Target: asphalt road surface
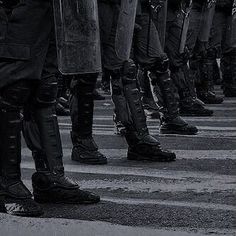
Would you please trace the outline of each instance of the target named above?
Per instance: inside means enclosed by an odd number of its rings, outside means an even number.
[[[101,195],[102,200],[99,204],[87,206],[77,205],[42,205],[45,212],[43,218],[22,218],[0,214],[0,236],[52,235],[106,236],[134,235],[139,236],[170,236],[175,235],[179,236],[218,235],[236,235],[236,102],[235,98],[225,99],[224,104],[207,106],[215,111],[215,116],[203,118],[190,117],[185,119],[190,123],[197,125],[200,131],[198,135],[194,136],[159,135],[159,120],[148,120],[148,124],[151,134],[157,136],[164,147],[173,150],[177,153],[177,161],[173,163],[158,163],[127,161],[126,156],[127,144],[123,138],[114,134],[114,128],[112,118],[113,106],[108,96],[105,101],[96,102],[94,125],[94,136],[102,152],[107,155],[109,163],[105,166],[94,166],[84,165],[71,161],[70,156],[71,151],[70,130],[71,125],[69,117],[59,117],[64,151],[64,161],[67,175],[78,181],[82,188],[95,192]],[[34,165],[29,150],[24,145],[22,166],[23,170],[23,180],[31,190],[31,176],[34,171]]]

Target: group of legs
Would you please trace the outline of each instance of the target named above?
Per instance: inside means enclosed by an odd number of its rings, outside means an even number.
[[[1,70],[0,91],[0,185],[0,199],[1,211],[14,215],[27,216],[37,216],[43,213],[41,207],[35,202],[44,203],[52,202],[55,203],[95,203],[100,201],[99,196],[80,190],[78,184],[66,177],[64,173],[62,148],[57,118],[55,112],[55,104],[57,96],[57,78],[56,49],[54,31],[52,3],[48,1],[34,1],[28,0],[13,6],[3,25],[6,25],[6,30],[1,32],[1,50],[0,72]],[[31,193],[21,180],[21,134],[22,128],[27,145],[31,150],[35,161],[36,171],[32,176],[33,193],[34,201]],[[22,124],[22,111],[24,115],[24,121]]]
[[[2,33],[2,44],[5,50],[0,50],[0,70],[1,74],[0,87],[0,161],[1,165],[0,174],[0,188],[1,204],[4,204],[4,211],[18,215],[40,215],[42,211],[35,201],[42,203],[50,202],[71,203],[94,203],[99,202],[100,198],[93,194],[80,190],[78,184],[64,176],[62,148],[58,124],[55,112],[55,105],[57,98],[57,83],[58,71],[56,63],[56,51],[53,24],[52,2],[26,0],[14,7],[7,17],[7,29]],[[176,19],[177,15],[172,19],[169,14],[165,51],[160,39],[158,28],[150,17],[150,13],[146,4],[141,5],[141,11],[137,18],[138,27],[134,35],[132,60],[121,60],[117,55],[115,47],[115,40],[120,3],[101,0],[98,2],[102,55],[102,61],[104,72],[111,80],[112,98],[115,108],[115,120],[125,128],[124,135],[128,145],[127,159],[172,162],[176,157],[174,153],[167,150],[163,150],[159,142],[149,134],[143,106],[144,96],[150,93],[150,82],[157,100],[161,124],[160,131],[166,134],[170,133],[187,135],[198,133],[197,127],[188,125],[180,116],[179,111],[190,111],[194,114],[198,112],[204,115],[212,115],[211,111],[204,108],[196,99],[196,92],[192,87],[190,70],[187,63],[191,56],[197,41],[197,26],[199,22],[199,7],[193,8],[192,26],[189,31],[190,36],[187,43],[188,51],[180,55],[178,50],[178,46],[173,39],[178,38],[181,28]],[[92,133],[94,103],[94,91],[98,77],[98,73],[87,73],[79,75],[67,76],[71,89],[70,108],[72,124],[71,138],[73,143],[72,160],[89,164],[107,164],[107,158],[99,152]],[[34,201],[30,192],[22,182],[20,169],[21,155],[21,129],[27,145],[31,150],[36,166],[36,172],[32,177]],[[24,115],[23,125],[21,114],[22,110]],[[178,91],[179,100],[176,96],[176,86]]]
[[[156,139],[149,134],[141,96],[142,89],[140,92],[138,77],[142,76],[146,73],[151,80],[154,87],[154,91],[161,91],[161,99],[158,100],[158,105],[161,109],[161,127],[160,129],[162,133],[187,134],[197,134],[197,128],[189,125],[179,116],[179,112],[178,101],[175,96],[175,87],[170,75],[168,58],[161,46],[158,31],[150,17],[149,13],[146,9],[145,5],[137,18],[137,22],[140,27],[134,34],[132,60],[126,61],[121,60],[117,55],[115,49],[115,38],[117,23],[117,16],[119,13],[119,4],[105,1],[99,1],[99,17],[101,39],[103,71],[108,80],[111,84],[112,98],[115,108],[115,123],[123,128],[125,137],[129,147],[127,157],[130,160],[138,160],[169,161],[176,158],[174,154],[161,149],[159,144]],[[106,164],[106,158],[102,154],[98,152],[98,148],[92,137],[93,101],[91,97],[91,90],[95,83],[97,75],[96,74],[86,75],[92,79],[83,79],[88,83],[89,80],[93,86],[79,84],[78,80],[75,79],[76,89],[72,89],[71,109],[72,125],[72,139],[73,145],[72,160],[90,164]]]
[[[213,116],[213,111],[205,107],[204,104],[218,104],[223,102],[223,98],[215,95],[214,86],[216,80],[222,76],[222,83],[223,91],[225,96],[234,96],[235,92],[235,49],[230,44],[230,31],[232,20],[231,16],[232,8],[232,1],[217,1],[216,10],[213,21],[210,37],[208,42],[201,42],[199,35],[201,28],[201,22],[203,11],[204,1],[193,1],[193,4],[190,15],[190,21],[185,49],[184,53],[180,53],[179,48],[183,26],[183,21],[185,16],[178,1],[169,1],[167,19],[167,25],[165,39],[165,45],[164,50],[168,57],[170,66],[169,67],[171,72],[170,76],[177,92],[175,94],[179,102],[178,108],[181,115],[188,116]],[[156,100],[162,101],[162,95],[160,89],[150,86],[150,80],[153,81],[148,75],[148,71],[139,59],[137,61],[134,53],[134,60],[140,70],[139,83],[143,105],[148,115],[154,118],[159,118],[160,107],[156,105]],[[163,51],[159,51],[160,45],[155,41],[155,46],[151,45],[155,36],[152,31],[150,16],[152,20],[153,15],[150,15],[150,11],[146,12],[148,18],[148,33],[146,33],[149,46],[149,54],[154,48],[158,48],[158,57]],[[110,87],[107,85],[110,77],[109,73],[104,73],[103,79],[106,89]],[[220,73],[217,58],[221,58],[221,75]],[[145,32],[145,27],[138,27],[138,32]],[[154,101],[153,96],[153,92],[157,92]],[[134,48],[136,47],[135,44],[136,37],[134,34]],[[170,133],[175,133],[175,130],[170,130]],[[149,57],[156,57],[150,54]]]

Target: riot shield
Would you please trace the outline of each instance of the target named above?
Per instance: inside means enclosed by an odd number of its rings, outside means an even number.
[[[236,0],[234,0],[232,10],[232,18],[231,33],[231,46],[234,48],[236,48]]]
[[[162,0],[158,2],[161,5],[157,6],[151,5],[151,6],[153,10],[156,15],[156,25],[158,32],[161,45],[164,50],[165,42],[166,28],[167,16],[167,12],[168,0]]]
[[[200,29],[199,36],[199,40],[202,42],[208,42],[210,35],[213,19],[215,12],[216,0],[206,0],[206,2],[204,5],[202,13],[202,17]]]
[[[187,35],[189,27],[190,19],[190,15],[192,7],[193,0],[190,0],[188,4],[187,3],[183,3],[183,0],[181,6],[181,11],[183,19],[182,27],[181,32],[179,48],[179,52],[180,54],[184,53],[187,39]]]
[[[100,42],[98,14],[97,0],[54,0],[54,10],[55,26],[57,46],[58,56],[58,67],[61,73],[67,75],[71,74],[75,74],[94,73],[101,72],[101,61]]]
[[[138,0],[121,0],[121,4],[119,16],[117,26],[115,42],[115,47],[116,53],[119,58],[124,61],[129,59],[132,46],[133,35],[135,23],[136,13],[137,8]]]

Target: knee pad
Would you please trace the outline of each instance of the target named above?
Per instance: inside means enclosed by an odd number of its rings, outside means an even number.
[[[137,68],[134,62],[132,61],[134,60],[129,60],[124,63],[123,67],[122,76],[121,74],[122,81],[124,85],[136,82],[137,74]]]
[[[133,60],[130,60],[126,61],[121,69],[118,69],[110,71],[111,79],[112,91],[113,95],[122,95],[123,93],[123,87],[129,84],[132,84],[138,82],[136,81],[137,75],[137,68]]]
[[[25,80],[21,80],[1,90],[0,101],[0,108],[5,109],[21,109],[27,102],[31,93],[31,86],[32,86],[29,82]]]
[[[58,86],[57,79],[55,76],[49,76],[51,77],[44,78],[41,80],[39,85],[37,89],[36,90],[36,94],[35,101],[36,105],[41,106],[50,106],[54,104],[55,104],[57,97],[57,91]]]
[[[209,48],[207,51],[207,59],[211,60],[215,60],[217,56],[217,49],[215,48]]]

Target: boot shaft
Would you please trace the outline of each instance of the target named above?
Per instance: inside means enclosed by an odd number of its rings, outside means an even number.
[[[0,110],[1,121],[0,125],[1,137],[1,152],[0,157],[1,169],[1,173],[2,177],[8,181],[11,181],[16,182],[20,180],[21,176],[20,168],[21,158],[21,118],[19,110],[15,109],[16,110],[12,109],[13,110]]]
[[[50,106],[48,107],[43,107],[35,109],[35,120],[39,129],[39,132],[42,149],[43,149],[48,163],[48,166],[51,172],[56,174],[59,173],[64,173],[62,158],[63,157],[61,140],[60,136],[58,123],[57,118],[55,112],[55,108],[54,106]]]
[[[161,107],[162,107],[161,112],[166,119],[173,119],[179,115],[179,104],[178,100],[179,100],[177,91],[175,86],[171,78],[170,79],[170,75],[169,71],[163,72],[158,71],[156,70],[157,71],[152,71],[150,74],[151,80],[154,87],[154,93],[158,100],[157,102],[160,108]]]
[[[77,135],[82,137],[83,136],[85,137],[92,136],[93,115],[94,109],[94,94],[93,94],[96,84],[98,74],[89,74],[87,75],[81,75],[76,77],[75,86],[74,90],[72,94],[72,98],[70,101],[70,108],[72,123],[72,129],[74,133],[77,133]]]

